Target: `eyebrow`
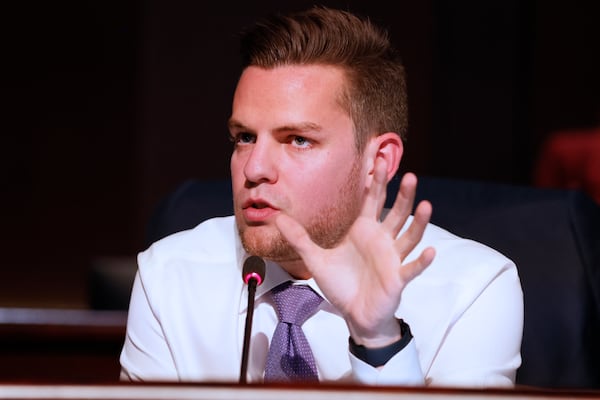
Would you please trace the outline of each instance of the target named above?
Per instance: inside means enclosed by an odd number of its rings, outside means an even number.
[[[249,130],[245,125],[233,119],[229,119],[227,126],[230,130],[232,129],[245,130]]]
[[[274,129],[275,132],[295,132],[293,131],[302,132],[312,131],[319,132],[322,130],[322,126],[318,124],[311,122],[302,122],[298,123],[294,123],[281,126]],[[231,131],[231,129],[241,130],[249,132],[255,131],[246,126],[242,123],[231,118],[228,122],[228,127]]]

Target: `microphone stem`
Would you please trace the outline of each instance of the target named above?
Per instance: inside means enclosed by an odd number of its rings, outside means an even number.
[[[257,283],[257,279],[251,278],[248,283],[248,303],[243,345],[241,366],[240,373],[240,377],[239,382],[243,384],[246,383],[249,348],[252,324],[254,308],[255,295]]]

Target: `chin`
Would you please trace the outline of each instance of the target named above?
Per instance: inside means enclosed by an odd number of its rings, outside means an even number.
[[[280,233],[275,228],[266,226],[250,227],[246,226],[238,228],[242,244],[246,252],[275,262],[280,262],[298,260],[300,257]]]

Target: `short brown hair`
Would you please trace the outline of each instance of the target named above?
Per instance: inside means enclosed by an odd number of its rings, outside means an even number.
[[[303,12],[286,15],[274,15],[256,24],[242,34],[241,43],[242,67],[255,66],[263,68],[273,68],[285,65],[320,64],[341,67],[345,72],[348,84],[339,102],[348,113],[353,121],[357,148],[361,151],[369,137],[387,132],[396,132],[404,140],[408,123],[405,72],[399,56],[391,44],[387,32],[371,23],[369,19],[360,17],[345,11],[319,7],[315,7]]]

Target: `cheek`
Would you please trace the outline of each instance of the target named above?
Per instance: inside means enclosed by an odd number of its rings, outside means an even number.
[[[239,167],[240,162],[238,152],[237,154],[234,150],[230,158],[230,169],[232,176],[236,173],[235,172]]]
[[[244,162],[238,154],[234,152],[231,157],[230,162],[230,171],[233,184],[235,189],[236,182],[238,182],[244,178],[243,169]]]
[[[245,180],[241,166],[242,165],[238,156],[237,158],[233,155],[230,161],[230,170],[232,187],[234,206],[237,204],[237,198],[239,195],[241,189],[243,188]]]
[[[310,182],[306,182],[305,199],[321,206],[330,204],[339,201],[340,196],[351,196],[361,183],[359,180],[360,176],[360,165],[357,160],[350,163],[345,163],[344,167],[340,166],[333,168],[321,168],[313,172]]]

